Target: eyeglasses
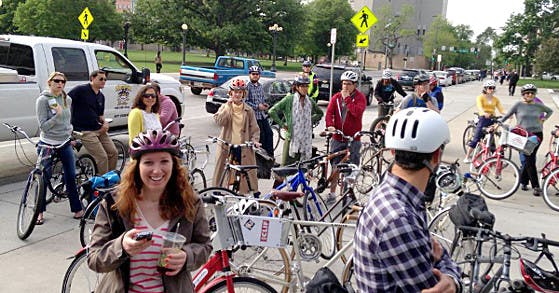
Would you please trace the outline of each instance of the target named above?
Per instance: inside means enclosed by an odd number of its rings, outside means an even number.
[[[151,99],[155,99],[156,97],[156,95],[154,94],[144,94],[143,97],[146,98]]]
[[[65,84],[66,82],[66,80],[58,79],[53,79],[52,82],[56,83],[60,83]]]
[[[108,79],[106,78],[99,78],[99,81],[105,81]]]
[[[491,90],[495,90],[495,87],[487,87],[487,89]]]

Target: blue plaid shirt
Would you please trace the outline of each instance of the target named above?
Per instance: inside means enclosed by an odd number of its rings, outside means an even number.
[[[366,206],[363,210],[357,225],[354,241],[354,268],[358,287],[360,292],[419,292],[423,289],[430,288],[436,285],[438,281],[432,272],[432,268],[437,268],[444,274],[450,275],[456,280],[460,280],[460,270],[445,251],[440,261],[434,264],[432,258],[432,246],[426,220],[426,215],[422,192],[402,179],[386,171],[383,182],[372,195]]]
[[[245,102],[250,106],[251,106],[255,113],[257,120],[267,119],[266,112],[258,109],[258,105],[265,103],[265,99],[263,87],[259,82],[253,83],[249,82],[247,87],[248,91],[248,95]]]

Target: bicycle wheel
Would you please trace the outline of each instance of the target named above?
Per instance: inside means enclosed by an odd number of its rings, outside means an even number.
[[[203,189],[207,188],[207,183],[205,175],[203,171],[197,168],[196,168],[192,170],[191,170],[189,175],[189,182],[192,186],[194,190],[194,191],[198,192],[202,190]]]
[[[286,130],[282,128],[280,128],[277,124],[271,126],[273,134],[273,147],[274,151],[276,150],[280,143],[280,141],[284,141],[285,139],[285,134]]]
[[[353,257],[350,257],[345,266],[342,275],[342,284],[345,289],[349,292],[358,292],[357,289],[357,285],[355,276],[354,271],[353,261]]]
[[[450,218],[449,213],[451,207],[449,207],[444,209],[436,215],[433,218],[428,225],[428,229],[431,235],[449,252],[451,251],[452,245],[456,235],[456,229]]]
[[[88,154],[81,154],[76,162],[76,178],[77,182],[76,182],[78,186],[85,182],[97,174],[96,162],[92,156]]]
[[[52,162],[51,171],[51,177],[49,178],[49,182],[48,191],[46,195],[45,200],[46,204],[51,203],[55,197],[64,197],[65,190],[63,167],[62,163],[58,158],[53,158]]]
[[[479,269],[479,276],[483,277],[490,273],[493,266],[496,255],[496,238],[485,239],[483,242],[479,243],[475,240],[475,236],[468,233],[463,233],[462,231],[458,231],[452,247],[449,253],[451,257],[460,268],[462,272],[463,276],[472,280],[473,268],[473,264],[476,258],[480,257],[475,255],[477,250],[476,245],[483,245],[481,250],[482,254],[481,258],[487,260],[478,263]]]
[[[80,230],[80,242],[83,247],[87,246],[90,242],[97,211],[100,203],[103,197],[104,196],[100,195],[88,205],[84,213],[84,215],[80,220],[79,226]]]
[[[128,147],[123,143],[119,140],[114,138],[112,140],[117,150],[118,157],[117,158],[117,162],[116,169],[122,172],[126,163],[128,160]]]
[[[310,190],[306,190],[303,202],[303,216],[305,221],[319,221],[328,210],[327,206],[321,196],[316,193],[314,199]],[[325,259],[330,259],[336,253],[335,234],[335,227],[319,226],[309,226],[307,230],[316,236],[318,236],[321,241],[321,257]],[[321,221],[324,222],[331,223],[334,221],[330,213]]]
[[[43,177],[39,172],[35,172],[30,174],[27,180],[26,185],[19,206],[17,220],[17,234],[20,239],[24,240],[30,236],[35,226],[40,211],[39,207],[44,204],[44,198],[40,196],[45,190],[45,182],[43,181]]]
[[[353,241],[355,232],[355,227],[340,226],[336,230],[336,246],[338,252],[349,242]],[[341,224],[357,224],[357,220],[361,211],[354,210],[350,210],[349,212],[342,217]],[[347,262],[351,257],[353,249],[351,248],[339,257],[343,263],[347,263]]]
[[[462,144],[464,153],[466,154],[467,152],[469,142],[473,139],[476,127],[475,125],[468,125],[464,131],[462,138]]]
[[[478,176],[476,183],[481,193],[491,199],[498,200],[507,198],[516,192],[520,184],[520,173],[518,167],[511,161],[505,158],[498,159],[496,158],[491,158],[483,163],[477,170],[479,178]]]
[[[376,156],[378,152],[377,148],[371,145],[361,150],[361,159],[360,170],[357,176],[356,176],[354,188],[361,194],[367,194],[380,183],[380,174],[377,174],[378,166],[378,161]]]
[[[249,277],[233,277],[233,282],[234,292],[238,293],[241,292],[265,292],[276,293],[277,291],[269,285],[262,281],[261,280]],[[210,287],[205,289],[204,292],[228,292],[226,279],[223,280],[215,284]]]
[[[552,209],[559,212],[559,168],[556,168],[550,173],[546,176],[542,186],[543,192],[543,197],[546,204]]]
[[[71,263],[66,272],[64,276],[61,293],[80,292],[94,292],[98,284],[102,278],[102,274],[93,271],[88,267],[87,260],[87,249],[81,250]]]

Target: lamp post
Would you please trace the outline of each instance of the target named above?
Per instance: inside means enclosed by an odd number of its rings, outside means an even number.
[[[183,31],[182,49],[182,65],[185,65],[185,61],[186,47],[186,34],[188,27],[188,25],[184,23],[181,25],[182,33]]]
[[[271,33],[272,33],[273,37],[273,56],[272,65],[270,70],[273,72],[277,71],[276,70],[276,63],[275,65],[276,59],[276,44],[277,34],[283,30],[283,27],[282,27],[277,24],[273,24],[275,25],[271,26],[268,28]]]
[[[124,24],[124,56],[127,57],[128,39],[128,35],[130,26],[130,22],[126,21]]]

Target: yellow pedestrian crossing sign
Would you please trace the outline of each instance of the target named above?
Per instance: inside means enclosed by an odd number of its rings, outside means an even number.
[[[356,46],[359,47],[368,47],[369,45],[369,35],[367,34],[357,34],[356,42]]]
[[[85,41],[89,39],[89,30],[87,29],[82,29],[81,32],[81,39]]]
[[[87,29],[94,19],[88,7],[86,7],[79,16],[78,19],[84,29]]]
[[[371,10],[366,6],[363,6],[351,19],[351,21],[358,30],[362,33],[366,32],[371,27],[375,24],[378,20]]]

